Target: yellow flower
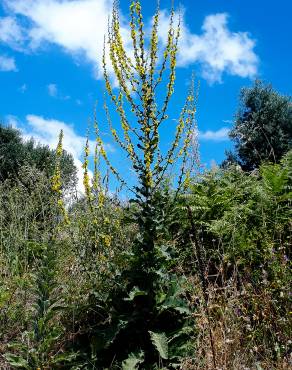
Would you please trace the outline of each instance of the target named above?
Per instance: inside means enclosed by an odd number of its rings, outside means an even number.
[[[111,243],[112,237],[110,235],[102,235],[101,237],[103,242],[108,249],[111,245]]]

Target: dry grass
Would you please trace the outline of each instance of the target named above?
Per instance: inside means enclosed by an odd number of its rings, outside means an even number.
[[[238,280],[235,275],[220,285],[214,282],[208,284],[208,303],[206,307],[204,300],[204,296],[197,277],[190,277],[190,286],[194,287],[190,303],[194,306],[194,316],[196,320],[196,336],[194,340],[194,357],[186,360],[182,368],[186,370],[282,370],[292,369],[292,358],[289,349],[289,320],[279,317],[273,306],[273,298],[265,287],[256,292],[249,284],[238,287]],[[270,346],[275,345],[282,346],[281,354]],[[214,346],[212,351],[210,333],[210,328]],[[215,366],[214,364],[213,353],[215,353]],[[267,336],[275,335],[272,339]]]

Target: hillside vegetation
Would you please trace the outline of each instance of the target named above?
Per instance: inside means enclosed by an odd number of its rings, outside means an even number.
[[[108,96],[104,104],[109,130],[125,155],[125,170],[119,172],[111,163],[100,134],[100,126],[95,116],[96,153],[89,153],[89,138],[84,145],[84,196],[74,193],[75,173],[71,157],[63,151],[63,132],[60,133],[58,146],[55,151],[33,144],[26,144],[12,128],[2,126],[0,132],[0,152],[4,160],[1,169],[0,190],[0,369],[175,369],[278,370],[291,368],[291,247],[292,227],[291,218],[292,172],[291,128],[292,122],[291,99],[280,95],[269,86],[257,81],[253,87],[243,90],[240,107],[231,136],[236,143],[234,153],[229,153],[222,166],[203,171],[196,171],[198,160],[197,145],[194,138],[197,89],[193,78],[173,138],[166,152],[160,151],[160,127],[167,123],[167,112],[174,90],[176,59],[181,28],[172,9],[166,48],[160,56],[157,34],[159,11],[154,15],[149,44],[144,39],[142,11],[139,1],[134,1],[130,8],[130,31],[133,43],[133,57],[128,57],[122,41],[117,4],[114,5],[108,36],[109,60],[104,55],[104,75]],[[138,181],[133,188],[127,183],[125,173],[130,161]],[[121,184],[122,192],[110,193],[108,183],[113,176]],[[113,67],[119,89],[114,88],[108,73],[109,62]],[[118,118],[112,122],[108,104],[112,102]],[[90,154],[94,156],[94,176],[89,178]],[[42,154],[49,164],[42,168]],[[15,159],[20,152],[25,154],[21,161]],[[105,176],[101,170],[105,164],[108,170]]]

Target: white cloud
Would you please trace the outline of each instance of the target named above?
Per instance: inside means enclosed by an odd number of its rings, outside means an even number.
[[[58,93],[57,85],[55,84],[50,84],[47,86],[48,92],[48,94],[52,97],[56,97]]]
[[[258,62],[258,58],[254,51],[255,41],[251,38],[247,32],[230,32],[227,22],[228,14],[222,13],[207,15],[204,20],[201,34],[195,34],[190,31],[184,22],[182,22],[181,31],[181,38],[179,43],[178,66],[186,66],[195,63],[200,63],[202,68],[202,75],[210,82],[220,82],[224,72],[242,77],[254,77],[257,72]],[[166,43],[169,14],[163,10],[161,20],[161,26],[159,32],[159,37]]]
[[[4,43],[9,45],[11,47],[17,48],[17,45],[21,43],[23,38],[20,26],[19,26],[16,21],[13,17],[7,16],[9,17],[0,17],[0,43]],[[17,71],[14,57],[8,57],[0,54],[0,71]]]
[[[77,168],[78,183],[77,187],[80,192],[84,193],[82,163],[84,152],[84,146],[86,141],[86,137],[78,135],[75,131],[72,125],[65,123],[65,122],[53,119],[49,119],[39,116],[30,114],[26,116],[26,122],[24,126],[16,117],[10,116],[8,118],[8,123],[22,131],[25,139],[28,139],[32,137],[38,142],[42,144],[47,145],[52,149],[56,149],[58,142],[58,134],[62,129],[64,134],[63,143],[63,147],[68,153],[72,154],[76,168]],[[90,140],[89,144],[91,153],[94,153],[95,141]],[[108,144],[106,144],[105,148],[109,151],[113,151],[113,148]],[[92,172],[89,170],[89,176],[92,177]]]
[[[71,99],[71,96],[67,95],[64,95],[60,92],[57,84],[52,83],[48,85],[47,86],[48,94],[52,97],[62,100],[67,100]]]
[[[6,72],[13,71],[17,71],[17,69],[14,58],[10,57],[2,56],[0,54],[0,71]]]
[[[6,117],[7,124],[12,127],[14,128],[18,128],[19,130],[19,122],[17,118],[18,117],[12,116],[14,115],[10,115]]]
[[[229,139],[228,134],[230,130],[230,129],[226,127],[222,127],[222,128],[216,131],[208,130],[204,132],[199,132],[199,138],[204,140],[213,141],[225,141]]]
[[[0,18],[0,41],[7,44],[12,47],[17,48],[24,40],[23,30],[21,26],[17,23],[17,21],[14,17],[9,16]]]
[[[107,33],[108,16],[111,12],[112,0],[3,0],[10,15],[4,19],[5,41],[11,44],[14,39],[19,43],[24,42],[29,50],[38,48],[47,43],[54,43],[75,57],[81,57],[94,65],[97,77],[102,77],[102,58],[104,37]],[[181,39],[179,47],[178,66],[187,66],[194,63],[200,63],[202,70],[202,75],[211,82],[220,81],[224,72],[242,77],[254,77],[257,72],[258,58],[254,51],[255,41],[245,32],[232,32],[228,27],[227,21],[229,16],[225,13],[207,15],[203,22],[201,34],[192,33],[184,21],[184,15],[182,15]],[[169,21],[169,13],[162,9],[161,13],[159,33],[160,39],[165,45]],[[125,18],[121,14],[121,32],[126,45],[126,49],[130,51],[130,38]],[[15,18],[20,15],[24,16],[28,22],[25,27],[16,23]],[[150,24],[146,19],[145,23]]]
[[[112,0],[77,0],[73,1],[67,0],[63,1],[59,0],[6,0],[5,4],[13,15],[20,15],[25,16],[30,22],[30,26],[25,30],[30,41],[28,47],[34,49],[47,42],[56,44],[60,46],[67,52],[71,53],[76,57],[81,56],[82,58],[86,57],[89,62],[94,63],[98,77],[101,76],[102,68],[102,55],[104,36],[107,32],[108,15],[110,14],[112,7]]]

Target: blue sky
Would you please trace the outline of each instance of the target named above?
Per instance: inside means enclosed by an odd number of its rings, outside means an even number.
[[[79,169],[82,161],[82,149],[88,121],[92,117],[95,101],[102,101],[104,88],[101,72],[102,45],[107,22],[107,15],[111,8],[111,0],[0,0],[0,117],[2,121],[12,124],[21,129],[26,136],[35,136],[36,140],[54,147],[57,141],[58,131],[63,127],[65,148],[72,153]],[[292,0],[213,0],[182,0],[183,28],[178,61],[176,93],[172,101],[169,117],[173,122],[184,99],[192,70],[201,81],[197,119],[198,123],[201,161],[208,166],[214,161],[220,163],[224,158],[224,152],[232,146],[227,135],[231,125],[238,102],[239,89],[244,86],[250,86],[256,77],[272,83],[283,94],[291,94],[292,75],[290,70],[292,57],[291,28]],[[128,170],[104,125],[103,136],[112,159],[123,172]],[[162,44],[165,37],[170,0],[161,0],[161,27],[159,35]],[[149,23],[157,1],[142,1],[145,23]],[[122,29],[126,31],[129,1],[121,0]],[[162,139],[166,145],[170,139],[169,130],[165,130]],[[104,117],[99,106],[97,115],[103,123]]]

